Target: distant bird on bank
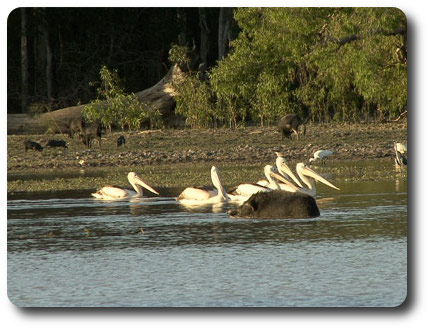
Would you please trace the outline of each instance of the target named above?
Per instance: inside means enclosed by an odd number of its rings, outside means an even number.
[[[333,152],[329,150],[319,150],[315,152],[313,156],[315,157],[309,159],[310,164],[311,163],[319,159],[320,160],[321,160],[324,165],[325,161],[325,158],[333,154]]]
[[[399,166],[406,166],[407,164],[407,155],[406,157],[407,150],[407,146],[401,143],[394,143],[395,159],[395,163],[396,167]]]

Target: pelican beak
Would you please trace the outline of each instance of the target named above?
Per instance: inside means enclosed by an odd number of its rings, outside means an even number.
[[[324,178],[311,169],[307,166],[303,166],[303,171],[302,169],[303,174],[304,174],[311,177],[320,182],[334,189],[339,190],[341,189],[335,186]]]
[[[155,194],[159,195],[159,193],[154,189],[142,180],[140,177],[136,175],[135,178],[135,183],[140,185],[144,188],[150,191]]]
[[[303,187],[303,186],[296,176],[294,174],[287,164],[284,162],[283,161],[280,165],[280,167],[281,171],[285,172],[290,178],[294,180],[294,181],[299,187]]]
[[[289,186],[293,189],[297,191],[299,191],[299,189],[293,184],[289,181],[282,175],[272,171],[271,174],[272,177]]]

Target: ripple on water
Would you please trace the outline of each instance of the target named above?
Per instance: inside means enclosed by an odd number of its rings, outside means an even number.
[[[107,202],[86,198],[64,198],[8,200],[8,294],[11,301],[20,306],[319,306],[394,306],[400,304],[406,296],[407,260],[407,195],[403,192],[390,192],[385,188],[380,192],[347,193],[354,187],[344,187],[345,194],[322,194],[318,199],[322,217],[313,219],[269,220],[230,219],[226,212],[230,206],[209,206],[187,209],[170,197]]]

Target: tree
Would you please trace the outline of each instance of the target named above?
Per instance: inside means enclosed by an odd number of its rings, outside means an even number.
[[[223,7],[219,9],[218,30],[218,60],[222,60],[223,57],[228,53],[229,47],[230,42],[234,39],[232,31],[234,22],[233,13],[233,8],[229,7]]]
[[[406,107],[406,75],[407,69],[406,18],[402,12],[394,8],[239,8],[234,11],[234,16],[240,29],[239,35],[232,43],[233,51],[221,61],[210,72],[210,83],[217,98],[227,113],[233,104],[236,118],[242,120],[250,115],[254,120],[265,117],[274,119],[283,112],[293,112],[311,116],[316,120],[334,119],[339,120],[355,120],[372,115],[376,118],[381,118],[398,116]],[[270,105],[275,95],[282,103]]]
[[[83,108],[83,115],[87,122],[92,122],[99,121],[112,132],[112,126],[119,126],[124,130],[127,125],[130,130],[135,129],[139,129],[143,121],[148,121],[150,128],[160,127],[161,123],[160,119],[161,115],[159,111],[154,106],[140,100],[134,93],[128,94],[125,93],[117,70],[109,70],[105,65],[100,70],[100,82],[92,83],[92,85],[98,85],[97,90],[98,98]]]
[[[29,83],[29,75],[28,68],[29,66],[28,61],[28,47],[27,36],[28,32],[27,27],[27,8],[20,8],[21,18],[21,112],[23,113],[27,112],[28,97]]]

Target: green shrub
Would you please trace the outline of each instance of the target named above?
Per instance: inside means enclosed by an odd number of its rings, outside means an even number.
[[[174,82],[174,87],[177,92],[177,96],[175,97],[176,103],[175,113],[185,117],[187,125],[193,128],[211,127],[218,118],[214,105],[211,101],[211,94],[209,86],[207,82],[198,80],[198,74],[190,72],[191,73],[184,73],[184,79]]]
[[[103,66],[100,71],[100,82],[97,90],[98,98],[83,108],[83,114],[85,119],[90,122],[99,121],[112,132],[112,126],[117,126],[124,130],[127,126],[129,130],[138,130],[144,122],[148,122],[150,128],[159,128],[162,124],[160,112],[147,104],[141,102],[135,94],[125,94],[120,81],[117,70],[110,71],[107,67]],[[96,86],[96,83],[91,84]]]

